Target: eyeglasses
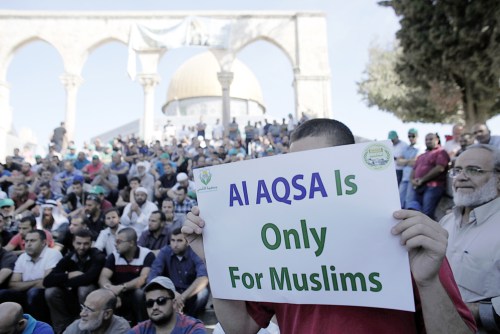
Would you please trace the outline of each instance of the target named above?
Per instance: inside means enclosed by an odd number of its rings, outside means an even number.
[[[408,138],[414,138],[417,136],[413,135],[408,135]]]
[[[449,175],[453,178],[457,177],[461,173],[463,172],[467,177],[474,177],[482,175],[482,174],[491,172],[495,173],[498,171],[492,170],[484,170],[478,167],[474,166],[468,166],[464,168],[460,167],[455,167],[449,170]]]
[[[80,304],[81,311],[84,312],[84,311],[86,312],[93,313],[97,311],[83,304]]]
[[[166,297],[161,296],[163,297],[159,297],[156,299],[150,299],[146,300],[145,304],[147,308],[151,308],[153,307],[155,303],[159,306],[165,305],[167,301],[172,299],[174,298]]]

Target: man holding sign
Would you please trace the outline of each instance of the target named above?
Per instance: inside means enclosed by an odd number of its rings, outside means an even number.
[[[255,333],[262,327],[266,327],[273,315],[276,315],[282,333],[415,333],[419,332],[436,333],[466,333],[475,331],[475,324],[467,308],[462,302],[445,256],[448,233],[435,222],[426,216],[416,211],[398,210],[392,216],[400,222],[389,231],[394,235],[400,236],[400,242],[409,250],[411,271],[414,279],[414,288],[416,315],[410,312],[383,308],[335,305],[293,304],[286,303],[250,302],[213,298],[217,316],[226,333]],[[323,119],[314,119],[301,124],[291,135],[290,153],[336,146],[354,144],[354,138],[350,130],[343,124],[335,120]],[[188,215],[183,229],[194,251],[204,260],[202,233],[206,222],[199,216],[199,210],[195,207]],[[316,256],[321,255],[325,241],[326,230],[310,228],[305,220],[301,224],[303,233],[308,231],[311,245],[314,240]],[[370,275],[371,291],[381,291],[381,286],[376,275]],[[355,191],[356,184],[347,178],[343,180],[348,191]],[[274,228],[272,224],[266,224],[270,230]],[[377,164],[378,160],[372,159],[370,163]],[[242,202],[248,202],[244,195]],[[270,247],[272,242],[266,239]],[[336,269],[330,265],[329,270]],[[236,279],[234,271],[232,277]]]

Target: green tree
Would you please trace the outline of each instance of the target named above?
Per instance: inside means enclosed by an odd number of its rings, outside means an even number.
[[[446,83],[434,81],[424,87],[412,87],[404,84],[396,68],[403,54],[402,48],[396,44],[393,48],[385,49],[377,45],[372,46],[369,51],[369,62],[365,71],[363,80],[358,83],[358,91],[369,106],[376,106],[380,109],[394,114],[404,122],[416,121],[421,122],[435,122],[452,123],[463,121],[463,116],[461,100],[461,95],[456,85],[450,85]]]
[[[463,118],[467,125],[485,121],[500,112],[500,0],[387,0],[378,2],[382,5],[393,8],[400,19],[401,28],[397,33],[397,38],[403,51],[396,63],[395,70],[403,84],[411,90],[415,89],[422,94],[427,94],[424,100],[437,102],[440,98],[456,91],[461,95],[456,111],[463,110]],[[428,120],[435,121],[435,117]]]

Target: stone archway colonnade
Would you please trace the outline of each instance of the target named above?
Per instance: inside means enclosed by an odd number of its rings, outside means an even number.
[[[60,79],[66,91],[65,122],[69,140],[74,138],[78,88],[83,81],[81,73],[88,56],[93,50],[110,41],[119,41],[129,46],[129,75],[143,87],[144,106],[140,136],[147,140],[152,136],[154,125],[154,100],[155,88],[160,79],[157,69],[162,55],[176,47],[195,46],[208,48],[218,60],[221,70],[217,75],[222,88],[223,124],[227,125],[230,120],[229,97],[232,78],[231,65],[238,52],[252,42],[262,39],[270,42],[282,50],[289,60],[294,72],[295,111],[296,117],[300,117],[300,113],[306,111],[318,117],[331,117],[330,74],[328,55],[326,18],[324,13],[314,12],[176,12],[160,11],[128,12],[0,11],[0,124],[0,159],[6,156],[6,138],[12,126],[12,107],[9,102],[10,86],[7,80],[8,67],[17,50],[30,42],[42,40],[54,47],[61,57],[65,72],[61,74]],[[140,72],[135,67],[137,58],[140,65]]]

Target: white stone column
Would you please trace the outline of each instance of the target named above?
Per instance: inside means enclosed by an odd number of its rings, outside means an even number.
[[[5,81],[0,81],[0,120],[1,118],[0,127],[0,161],[5,163],[5,157],[7,154],[7,138],[10,131],[12,127],[12,112],[9,100],[10,100],[10,85]]]
[[[154,111],[155,93],[155,89],[156,85],[160,82],[160,77],[156,74],[138,74],[138,80],[143,87],[144,97],[144,110],[143,119],[141,125],[140,135],[145,141],[148,145],[152,139],[154,131]]]
[[[220,82],[222,89],[222,123],[224,128],[227,135],[228,130],[228,126],[230,122],[231,113],[230,110],[230,86],[232,82],[233,78],[233,72],[222,71],[217,73],[219,82]]]
[[[67,73],[65,73],[59,77],[66,91],[66,105],[65,124],[66,134],[68,142],[74,139],[76,123],[76,103],[77,93],[79,86],[83,83],[83,79],[79,75]]]
[[[293,86],[295,91],[296,111],[296,118],[299,120],[303,111],[310,117],[321,117],[332,118],[331,109],[330,77],[328,76],[312,75],[310,76],[295,74]]]

